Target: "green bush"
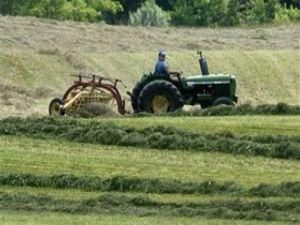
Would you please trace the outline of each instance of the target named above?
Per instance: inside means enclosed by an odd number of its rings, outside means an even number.
[[[276,13],[277,13],[280,8],[280,6],[278,0],[230,0],[228,4],[228,9],[227,16],[228,20],[226,25],[250,24],[256,24],[272,22],[275,18]]]
[[[121,4],[116,1],[104,0],[29,0],[25,1],[19,0],[0,0],[0,13],[4,15],[10,15],[33,16],[53,19],[62,20],[68,20],[83,21],[94,22],[98,21],[102,19],[102,13],[107,11],[110,12],[115,13],[122,10]]]
[[[224,26],[230,26],[244,24],[258,24],[269,23],[274,21],[299,20],[299,9],[294,8],[291,6],[288,8],[284,6],[281,6],[278,0],[231,0],[227,1],[223,0],[210,1],[204,0],[177,0],[174,5],[174,9],[171,13],[172,19],[172,24],[177,25],[200,26],[215,26],[219,25]]]
[[[24,10],[24,14],[26,15],[40,17],[44,17],[53,19],[57,19],[59,20],[63,19],[63,10],[62,12],[63,7],[66,3],[66,0],[57,0],[49,1],[43,0],[45,1],[39,1],[35,3],[36,2],[32,1],[32,4],[28,5],[26,12]]]
[[[167,26],[169,22],[170,18],[169,14],[165,12],[158,6],[156,4],[154,0],[147,0],[136,12],[132,13],[130,13],[129,22],[130,25],[139,26],[141,25],[146,26]]]
[[[205,0],[187,0],[189,1],[181,0],[177,0],[174,7],[174,11],[171,13],[172,19],[172,24],[177,25],[200,26],[219,25],[223,25],[226,13],[226,5],[224,0],[207,1]]]
[[[288,8],[292,7],[297,8],[297,6],[300,10],[300,1],[298,0],[279,0],[279,2],[283,5],[287,6]]]
[[[282,7],[280,7],[280,8],[277,12],[275,16],[275,21],[280,22],[296,21],[300,21],[300,10],[292,6],[289,8],[288,9],[286,5]]]
[[[253,0],[251,3],[251,7],[246,23],[254,24],[257,23],[267,23],[273,21],[275,17],[276,13],[280,7],[278,1],[276,0]]]

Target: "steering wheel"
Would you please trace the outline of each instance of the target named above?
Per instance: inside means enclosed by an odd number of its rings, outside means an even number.
[[[179,72],[173,72],[169,74],[175,76],[176,76],[184,74],[183,73],[183,71]]]
[[[175,73],[170,73],[170,76],[173,76],[177,78],[179,82],[181,80],[181,76],[183,73],[184,72],[179,72],[181,73],[177,72]]]

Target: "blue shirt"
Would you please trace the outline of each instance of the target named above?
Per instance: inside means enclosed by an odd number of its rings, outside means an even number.
[[[168,73],[168,65],[166,61],[157,60],[159,61],[156,63],[155,70],[155,75],[162,75],[166,76],[170,75]]]

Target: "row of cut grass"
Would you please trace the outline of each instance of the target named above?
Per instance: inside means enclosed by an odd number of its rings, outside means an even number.
[[[297,161],[289,160],[271,159],[258,157],[251,157],[239,155],[235,156],[217,153],[200,153],[176,151],[167,152],[155,150],[147,149],[140,150],[136,148],[131,148],[72,143],[58,140],[42,140],[22,137],[6,136],[1,136],[0,141],[0,161],[2,173],[24,173],[40,175],[67,174],[72,174],[82,176],[99,176],[104,177],[121,176],[125,176],[147,178],[164,178],[199,182],[207,180],[214,180],[218,182],[222,182],[233,181],[245,187],[252,187],[262,183],[277,184],[284,181],[300,181],[300,175],[299,174],[300,166]]]
[[[46,196],[46,195],[55,199],[80,200],[86,200],[94,198],[101,197],[108,194],[120,195],[133,198],[138,197],[142,197],[147,198],[153,201],[164,203],[178,203],[182,204],[191,203],[206,203],[216,201],[237,201],[242,200],[245,202],[266,201],[269,202],[286,202],[296,200],[300,200],[299,197],[282,196],[272,197],[245,196],[241,195],[221,194],[213,194],[209,195],[197,194],[169,194],[159,193],[161,194],[153,193],[125,192],[112,192],[90,191],[85,191],[77,189],[59,189],[38,187],[28,187],[0,186],[0,193],[12,195],[13,194],[23,194],[39,196]]]
[[[283,135],[279,136],[274,135],[254,136],[246,136],[240,137],[229,132],[208,134],[194,133],[166,126],[154,126],[142,129],[138,129],[133,127],[126,127],[117,126],[112,123],[91,121],[88,123],[81,123],[73,119],[45,118],[8,118],[1,121],[0,128],[0,134],[13,135],[25,135],[30,137],[43,138],[59,138],[76,142],[123,146],[133,146],[145,149],[152,148],[163,150],[186,150],[198,152],[218,152],[234,154],[253,155],[257,155],[275,158],[300,159],[300,136],[295,136],[291,137]]]
[[[153,117],[131,118],[113,118],[97,119],[103,122],[112,122],[119,126],[133,126],[140,129],[153,126],[162,126],[173,127],[187,131],[198,133],[202,133],[229,132],[238,135],[270,135],[268,134],[277,135],[281,135],[300,136],[300,116],[228,116],[224,117]]]
[[[6,194],[0,193],[0,210],[16,210],[54,212],[83,213],[116,214],[135,215],[148,216],[146,215],[159,216],[171,216],[176,217],[180,216],[206,218],[241,219],[279,221],[298,221],[300,218],[297,214],[300,201],[276,202],[259,201],[251,202],[246,202],[241,200],[233,201],[216,201],[197,203],[168,203],[158,202],[142,196],[136,197],[129,197],[121,195],[116,195],[108,194],[97,198],[79,201],[77,200],[57,199],[47,196],[39,196],[24,194]]]
[[[229,182],[219,183],[213,180],[211,180],[200,182],[184,182],[172,179],[156,179],[119,176],[106,178],[95,176],[91,177],[85,176],[76,176],[72,174],[61,174],[49,176],[41,176],[30,174],[0,174],[0,184],[3,185],[21,187],[43,187],[65,189],[77,189],[87,191],[96,191],[109,192],[113,191],[124,192],[162,193],[200,194],[230,194],[236,196],[258,196],[262,197],[275,196],[299,196],[300,192],[300,182],[283,182],[277,185],[267,184],[263,183],[249,189],[245,189],[240,185],[234,182]]]

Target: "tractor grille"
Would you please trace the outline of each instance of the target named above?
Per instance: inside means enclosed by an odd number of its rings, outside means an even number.
[[[213,95],[216,97],[227,96],[231,95],[230,94],[230,84],[221,84],[217,85],[214,85],[213,89],[214,91]]]

